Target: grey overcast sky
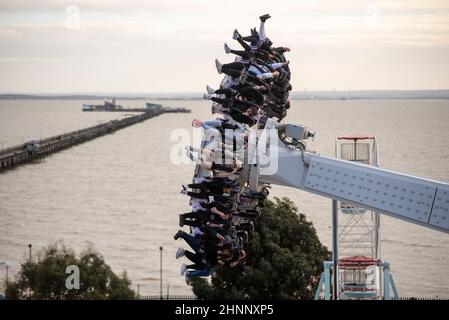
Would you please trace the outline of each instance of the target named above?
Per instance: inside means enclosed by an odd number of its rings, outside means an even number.
[[[27,1],[23,0],[0,0],[0,92],[53,93],[88,92],[201,92],[206,84],[216,85],[222,77],[215,71],[214,58],[231,62],[232,56],[224,54],[223,45],[225,41],[233,48],[240,47],[231,37],[234,27],[244,34],[259,24],[258,16],[265,13],[273,15],[266,25],[267,34],[276,45],[290,47],[292,51],[288,55],[291,65],[293,90],[306,90],[415,89],[449,89],[449,1],[417,0],[366,1],[362,0],[294,0],[290,1],[178,0],[76,0],[72,1],[56,0]]]

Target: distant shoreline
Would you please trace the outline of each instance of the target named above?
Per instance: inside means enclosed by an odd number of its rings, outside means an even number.
[[[290,96],[292,100],[337,100],[388,99],[449,99],[449,88],[442,90],[412,90],[408,91],[400,90],[370,90],[348,91],[293,91]],[[118,100],[203,100],[202,93],[150,93],[128,94],[124,93],[120,94],[108,93],[102,94],[26,94],[4,93],[0,95],[0,100],[99,100],[116,98]]]

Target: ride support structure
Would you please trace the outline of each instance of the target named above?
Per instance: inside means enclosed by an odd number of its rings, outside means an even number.
[[[317,292],[316,298],[320,297],[321,288],[324,284],[324,299],[391,299],[391,290],[396,299],[398,295],[388,262],[381,262],[379,239],[380,213],[418,225],[443,232],[449,233],[449,184],[377,168],[377,145],[374,137],[340,137],[336,144],[336,155],[338,159],[322,156],[306,150],[305,140],[314,134],[307,134],[308,129],[300,125],[282,124],[269,120],[265,128],[278,130],[278,134],[275,140],[269,140],[268,144],[274,145],[267,157],[253,165],[248,166],[250,184],[267,183],[291,187],[329,198],[333,200],[333,253],[333,261],[325,261],[323,274]],[[269,163],[275,158],[277,168],[274,172]],[[258,149],[270,149],[265,146],[258,146]],[[343,222],[338,225],[338,217]],[[338,257],[339,251],[343,257]]]
[[[380,214],[372,210],[368,210],[363,207],[332,200],[333,216],[333,260],[323,262],[324,271],[321,276],[320,284],[317,288],[315,299],[320,299],[323,292],[323,299],[369,299],[390,299],[390,286],[393,290],[394,298],[399,298],[392,275],[389,271],[389,263],[381,260],[380,233]],[[375,136],[344,136],[335,138],[335,154],[336,158],[378,167],[377,142]]]

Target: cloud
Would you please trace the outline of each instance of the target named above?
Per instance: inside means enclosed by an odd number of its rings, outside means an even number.
[[[0,28],[0,39],[11,39],[16,37],[22,33],[18,30],[14,28]]]
[[[289,0],[275,3],[271,0],[251,0],[247,1],[235,0],[141,0],[131,0],[127,1],[119,0],[43,0],[39,1],[31,0],[2,0],[0,4],[0,11],[4,12],[27,11],[37,12],[62,10],[69,5],[77,5],[80,9],[89,11],[118,12],[124,13],[136,11],[159,14],[164,13],[172,13],[188,11],[194,11],[209,12],[214,9],[225,10],[231,8],[236,15],[239,11],[256,12],[272,8],[279,12],[293,12],[306,15],[315,14],[323,15],[328,14],[365,14],[367,9],[374,8],[395,12],[432,10],[436,11],[449,10],[449,3],[445,0],[346,0],[302,0]]]
[[[258,15],[269,11],[273,17],[267,23],[267,33],[276,44],[293,47],[290,56],[295,73],[294,86],[305,78],[317,88],[343,80],[345,70],[356,70],[345,85],[366,83],[362,75],[356,76],[358,69],[364,70],[367,56],[374,62],[380,54],[386,62],[378,62],[380,68],[385,69],[394,64],[394,58],[403,61],[402,55],[412,57],[402,65],[417,73],[426,68],[441,75],[447,68],[447,59],[443,53],[449,53],[449,1],[417,0],[401,1],[330,1],[297,0],[277,2],[270,0],[248,1],[203,0],[195,1],[180,0],[110,1],[50,1],[5,0],[0,2],[0,84],[25,90],[27,86],[45,87],[48,92],[52,87],[67,90],[107,90],[112,87],[127,91],[175,90],[182,91],[203,87],[204,82],[218,79],[213,66],[215,56],[227,61],[232,58],[223,54],[222,44],[226,41],[237,50],[240,46],[230,38],[235,26],[245,35],[251,27],[258,26]],[[70,4],[80,7],[80,29],[70,30],[65,27],[65,7]],[[426,52],[428,58],[421,59],[418,52]],[[7,78],[6,74],[14,74],[14,82]],[[377,71],[373,63],[373,78]],[[328,70],[339,70],[331,75]],[[311,71],[305,75],[302,69]],[[64,77],[70,73],[70,80]]]
[[[66,62],[70,60],[71,59],[67,57],[63,57],[51,58],[45,57],[39,58],[41,57],[0,57],[0,63],[41,63],[62,62]]]
[[[163,13],[167,13],[175,11],[182,11],[200,7],[209,2],[205,1],[153,0],[133,0],[129,1],[115,0],[73,0],[69,1],[65,0],[43,0],[39,1],[31,0],[4,0],[0,2],[0,11],[7,12],[18,12],[29,11],[33,12],[54,11],[59,11],[63,10],[70,5],[74,5],[78,7],[82,10],[91,11],[116,12],[121,12],[144,11],[158,14]]]

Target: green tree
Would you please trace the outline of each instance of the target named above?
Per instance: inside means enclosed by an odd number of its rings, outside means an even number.
[[[193,292],[199,299],[312,299],[323,268],[323,261],[330,259],[330,252],[320,242],[312,223],[307,221],[303,214],[298,214],[298,210],[292,201],[286,198],[274,198],[274,202],[267,200],[257,226],[255,238],[251,241],[247,249],[247,260],[245,265],[234,268],[217,266],[210,282],[202,278],[192,280]]]
[[[36,261],[28,261],[22,264],[15,281],[9,283],[6,290],[6,299],[132,299],[136,296],[129,287],[131,283],[125,271],[121,276],[117,276],[105,262],[102,256],[91,248],[84,251],[80,254],[79,258],[75,255],[74,251],[60,244],[55,244],[42,249],[39,253]],[[66,286],[66,279],[71,274],[66,274],[66,267],[73,264],[79,268],[80,289],[68,289]]]

